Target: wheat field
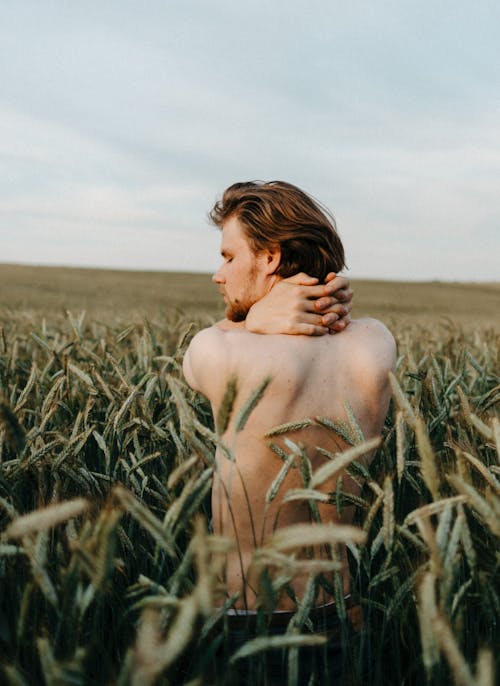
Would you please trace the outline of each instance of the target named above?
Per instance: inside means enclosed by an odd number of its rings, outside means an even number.
[[[269,651],[281,651],[287,666],[287,684],[299,684],[302,647],[323,641],[309,631],[307,595],[282,638],[270,637],[263,622],[258,635],[233,654],[224,653],[213,670],[213,655],[225,645],[224,610],[218,610],[220,561],[228,543],[210,532],[210,492],[218,434],[205,400],[186,387],[180,364],[191,335],[221,314],[216,292],[205,275],[116,272],[0,266],[0,682],[16,686],[38,684],[168,685],[237,684],[249,656],[257,669],[257,683],[266,684],[265,663]],[[363,441],[351,431],[351,453],[334,456],[363,487],[359,499],[342,492],[342,479],[331,498],[336,507],[356,505],[355,532],[346,538],[354,598],[363,608],[364,624],[354,639],[347,631],[342,597],[337,595],[342,649],[351,684],[407,684],[495,686],[500,672],[500,404],[499,339],[500,285],[355,283],[355,315],[370,314],[388,323],[398,342],[398,360],[391,405],[381,444],[368,472],[362,465]],[[293,556],[283,559],[283,541],[275,540],[275,554],[288,569],[298,562]],[[311,498],[319,477],[304,470],[304,486]],[[271,603],[287,580],[277,575],[267,600]],[[311,569],[310,588],[324,581],[321,569]],[[265,567],[269,550],[254,553]]]

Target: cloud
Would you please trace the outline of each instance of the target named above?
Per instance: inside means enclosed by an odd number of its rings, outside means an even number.
[[[213,269],[212,244],[208,238],[205,215],[218,193],[235,180],[282,178],[301,185],[334,210],[352,262],[362,275],[404,277],[417,272],[435,278],[440,269],[452,279],[473,256],[476,263],[472,270],[486,279],[499,278],[492,256],[498,248],[500,153],[498,122],[500,111],[497,65],[500,55],[496,33],[500,8],[485,4],[423,2],[412,6],[388,0],[372,5],[357,0],[342,6],[322,0],[290,0],[286,8],[260,0],[246,5],[221,0],[168,3],[152,0],[146,12],[131,2],[89,3],[44,7],[33,1],[6,5],[0,30],[0,116],[4,133],[0,145],[0,260],[32,259],[87,264],[104,257],[114,265],[174,268]],[[429,258],[429,242],[440,259]],[[162,253],[166,236],[171,249]]]

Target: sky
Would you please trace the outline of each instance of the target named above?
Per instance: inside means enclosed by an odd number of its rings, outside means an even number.
[[[226,187],[235,181],[281,179],[298,185],[328,206],[335,216],[352,278],[423,280],[498,281],[500,269],[500,3],[481,1],[289,0],[240,2],[236,0],[81,0],[0,0],[0,262],[157,270],[215,271],[219,263],[219,232],[207,221],[207,212]]]

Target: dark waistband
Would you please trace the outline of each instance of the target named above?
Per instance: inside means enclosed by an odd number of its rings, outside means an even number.
[[[233,609],[225,613],[229,627],[239,628],[256,626],[259,615],[263,618],[265,625],[272,627],[284,627],[288,625],[292,618],[296,615],[296,611],[280,611],[268,612],[255,610]],[[334,617],[338,617],[336,602],[332,602],[312,608],[308,614],[308,618],[315,624],[320,624],[326,620]],[[343,598],[349,620],[351,614],[356,613],[361,607],[353,605],[352,599],[350,595]]]

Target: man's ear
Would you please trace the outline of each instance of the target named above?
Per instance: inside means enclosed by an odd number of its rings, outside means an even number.
[[[276,271],[280,265],[281,261],[281,249],[278,247],[273,247],[266,250],[264,255],[265,259],[265,270],[268,275],[273,275]]]

